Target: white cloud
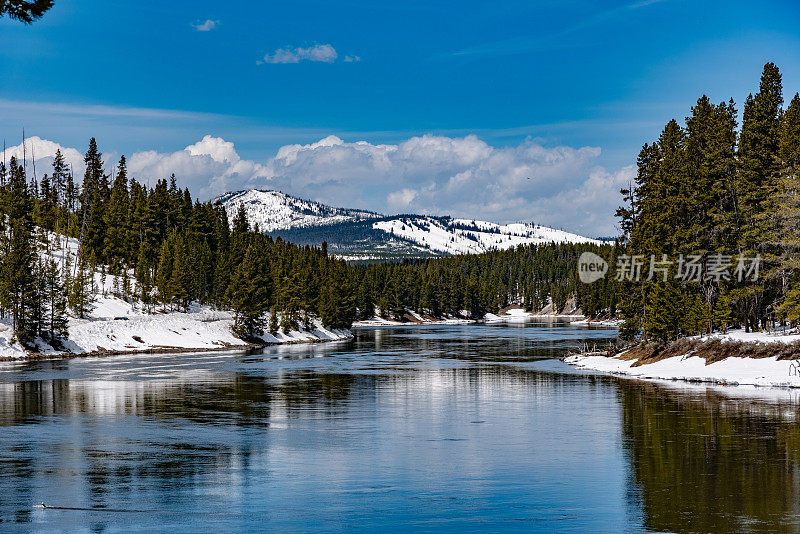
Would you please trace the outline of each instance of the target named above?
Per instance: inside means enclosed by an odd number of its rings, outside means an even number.
[[[258,179],[265,179],[270,176],[263,165],[249,160],[241,160],[232,143],[207,134],[201,141],[174,152],[140,151],[130,155],[127,160],[129,175],[140,181],[153,185],[156,180],[169,177],[173,172],[180,186],[189,188],[196,197],[207,199],[232,189],[243,187]],[[41,177],[45,173],[50,173],[55,151],[60,148],[68,164],[72,166],[76,181],[81,182],[84,170],[83,154],[75,148],[64,147],[54,142],[30,136],[25,142],[25,153],[28,171],[32,171],[32,164],[35,156],[37,175]],[[103,158],[107,172],[111,173],[119,158],[119,154],[105,151]],[[23,148],[21,144],[7,148],[3,155],[7,162],[13,155],[21,161],[23,157]]]
[[[267,187],[337,206],[363,208],[386,213],[428,213],[503,222],[530,221],[594,236],[617,234],[613,213],[620,200],[618,191],[635,175],[635,168],[630,166],[611,173],[596,164],[601,149],[594,147],[547,147],[530,138],[515,146],[494,147],[475,136],[453,137],[426,135],[410,138],[397,144],[372,144],[366,141],[346,142],[334,134],[307,145],[295,144],[282,146],[275,156],[264,162],[242,159],[231,141],[207,135],[202,140],[174,152],[141,151],[131,154],[128,160],[129,173],[140,181],[153,183],[174,173],[181,187],[188,187],[194,195],[204,200],[230,190],[257,187]],[[50,170],[47,163],[60,145],[40,138],[29,138],[26,143],[29,165],[35,151],[38,175]],[[77,180],[83,174],[83,158],[79,150],[61,147],[65,156],[74,166]],[[117,161],[119,155],[105,153],[108,169]],[[6,156],[21,155],[21,145],[7,149]]]
[[[356,55],[348,55],[344,57],[344,62],[357,62],[361,61],[361,57]]]
[[[50,174],[52,162],[54,159],[56,151],[60,149],[67,165],[72,165],[76,172],[79,171],[82,175],[84,162],[82,154],[74,148],[64,147],[54,142],[48,140],[42,139],[37,136],[33,136],[25,139],[24,149],[22,142],[18,145],[6,148],[2,155],[2,160],[7,164],[13,156],[22,164],[24,158],[28,165],[31,165],[29,172],[33,171],[32,164],[35,156],[37,175]]]
[[[391,193],[387,196],[387,204],[391,209],[402,210],[406,208],[415,200],[418,195],[418,192],[412,189],[405,188]]]
[[[473,135],[458,138],[424,135],[406,140],[396,145],[376,145],[363,141],[349,143],[331,135],[313,144],[284,146],[264,165],[270,178],[266,185],[336,205],[353,206],[393,213],[414,212],[481,218],[498,222],[531,221],[583,232],[591,235],[614,234],[613,212],[618,202],[618,188],[630,177],[631,169],[610,174],[595,164],[601,149],[594,147],[546,147],[529,138],[516,146],[501,148],[491,146]]]
[[[266,54],[263,58],[256,63],[260,64],[289,64],[298,63],[302,61],[334,63],[338,57],[338,53],[331,44],[322,44],[306,48],[284,48],[275,50],[272,54]]]
[[[207,19],[204,23],[198,24],[193,25],[196,31],[205,32],[210,31],[214,29],[219,25],[219,21],[215,20]]]
[[[193,194],[203,199],[207,199],[233,189],[241,188],[259,178],[264,179],[270,177],[263,165],[249,160],[242,160],[236,151],[232,142],[206,135],[202,140],[183,149],[172,153],[161,153],[154,151],[133,152],[128,161],[129,173],[138,179],[154,180],[167,177],[174,173],[181,187],[189,187]]]

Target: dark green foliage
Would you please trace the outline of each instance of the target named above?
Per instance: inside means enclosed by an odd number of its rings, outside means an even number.
[[[66,290],[60,274],[57,262],[51,258],[43,267],[42,278],[42,299],[44,304],[43,323],[43,329],[46,333],[47,340],[52,344],[58,340],[67,338],[67,326],[68,322],[67,313],[67,301]]]
[[[678,255],[698,255],[704,277],[699,281],[665,285],[627,282],[621,286],[619,308],[625,323],[620,331],[627,337],[642,334],[663,341],[682,335],[698,334],[731,324],[760,329],[777,320],[795,322],[800,316],[796,287],[800,287],[800,209],[800,96],[795,96],[784,111],[781,74],[773,63],[765,64],[757,93],[745,99],[741,130],[737,136],[734,100],[715,104],[703,95],[692,108],[684,129],[674,120],[668,123],[656,144],[645,144],[639,156],[637,178],[631,188],[623,190],[624,207],[618,209],[627,254],[657,255],[667,254],[675,261]],[[759,281],[705,277],[714,254],[729,254],[735,262],[738,254],[760,255],[763,262]]]
[[[130,207],[126,163],[125,157],[122,156],[117,168],[117,174],[114,180],[109,201],[104,213],[105,234],[102,255],[109,263],[111,272],[115,274],[119,273],[123,263],[130,263],[129,255],[130,249],[127,242],[129,238],[128,219],[128,212]]]
[[[13,327],[19,340],[25,342],[31,341],[36,335],[39,326],[36,322],[36,309],[39,304],[37,296],[37,281],[35,277],[36,257],[33,236],[32,203],[27,186],[23,168],[12,158],[9,165],[8,182],[3,195],[2,212],[7,215],[8,221],[0,239],[0,307],[11,315]]]
[[[24,23],[29,24],[43,16],[54,4],[54,0],[0,0],[0,16],[4,15]]]
[[[548,244],[522,246],[502,251],[493,251],[475,255],[462,255],[355,267],[356,303],[359,318],[372,317],[372,309],[376,304],[380,314],[386,318],[402,320],[406,309],[436,317],[445,315],[461,317],[463,310],[471,318],[482,318],[486,312],[496,312],[500,308],[510,304],[524,304],[537,312],[552,302],[554,312],[564,311],[568,303],[594,317],[616,315],[616,281],[608,277],[590,284],[582,284],[577,278],[577,261],[582,252],[591,251],[603,257],[613,266],[614,250],[610,245],[601,246],[585,244]]]
[[[660,282],[652,285],[649,289],[644,317],[644,331],[646,336],[661,342],[666,342],[676,338],[680,331],[682,305],[680,291],[670,282],[664,283]]]
[[[259,242],[249,245],[242,261],[238,266],[232,278],[229,301],[235,313],[235,322],[234,329],[237,334],[246,338],[263,334],[263,316],[273,303],[272,283],[269,262],[265,260],[264,250]]]
[[[92,288],[93,284],[93,270],[85,259],[79,259],[75,267],[75,273],[70,279],[70,287],[68,287],[68,302],[69,306],[77,317],[83,318],[90,311],[90,307],[94,300]]]

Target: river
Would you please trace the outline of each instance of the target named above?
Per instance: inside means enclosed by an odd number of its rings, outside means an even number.
[[[786,392],[754,398],[731,395],[724,388],[638,381],[578,371],[555,359],[568,350],[613,339],[615,330],[546,323],[447,325],[356,329],[353,341],[269,348],[257,352],[127,356],[3,364],[0,368],[0,531],[128,531],[213,532],[269,530],[285,532],[368,530],[394,531],[689,532],[800,532],[800,430],[796,395]]]

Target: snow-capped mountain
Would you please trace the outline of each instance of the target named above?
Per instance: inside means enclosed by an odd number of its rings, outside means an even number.
[[[240,204],[244,204],[249,223],[253,225],[257,224],[261,231],[266,232],[312,226],[331,225],[339,223],[381,218],[381,215],[367,211],[331,207],[324,204],[294,197],[275,190],[259,190],[256,189],[227,193],[217,198],[212,202],[220,202],[225,208],[228,218],[232,221],[239,208]]]
[[[243,203],[250,225],[258,225],[259,230],[298,244],[319,244],[327,242],[331,252],[344,258],[369,260],[449,254],[479,253],[491,250],[504,249],[523,244],[564,243],[600,243],[600,241],[564,231],[528,223],[519,223],[503,225],[482,221],[420,215],[385,216],[369,211],[331,207],[321,203],[300,199],[274,190],[249,190],[225,194],[214,200],[223,204],[231,222]]]
[[[437,252],[449,254],[461,254],[480,253],[488,250],[505,249],[524,244],[537,244],[557,242],[562,243],[590,243],[601,244],[599,241],[556,229],[527,223],[519,223],[504,225],[482,221],[420,216],[401,216],[396,218],[384,220],[373,223],[374,228],[417,244]]]

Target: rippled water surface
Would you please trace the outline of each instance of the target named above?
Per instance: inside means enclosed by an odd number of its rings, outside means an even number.
[[[639,532],[800,532],[800,431],[796,393],[768,391],[744,397],[737,390],[625,380],[575,371],[553,358],[586,344],[600,344],[615,336],[615,331],[557,324],[435,326],[357,330],[355,340],[340,343],[272,348],[253,354],[191,354],[120,357],[2,365],[0,375],[0,531],[340,531],[349,530]]]

